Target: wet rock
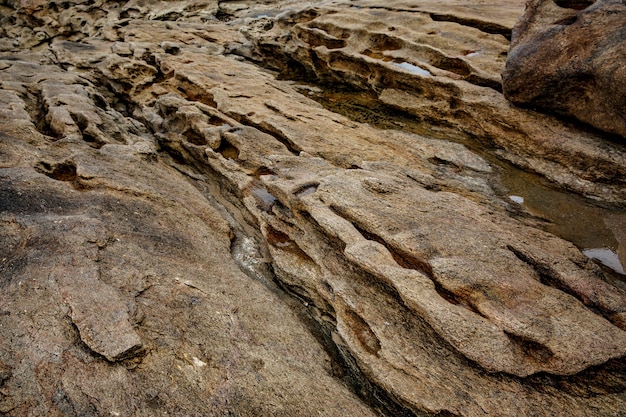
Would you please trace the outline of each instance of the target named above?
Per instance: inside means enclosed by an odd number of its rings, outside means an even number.
[[[369,1],[310,4],[298,2],[79,2],[22,2],[3,6],[3,39],[25,28],[55,29],[55,38],[35,45],[25,41],[5,49],[0,59],[0,245],[5,248],[0,260],[0,412],[9,415],[326,415],[330,416],[409,415],[619,415],[623,413],[626,289],[570,243],[547,232],[546,222],[503,197],[497,153],[609,202],[623,203],[622,148],[548,117],[510,107],[497,89],[515,13],[488,3],[447,6],[432,2],[400,1],[391,6]],[[372,90],[377,100],[439,126],[419,134],[401,123],[385,130],[336,114],[310,98],[317,87],[286,80],[259,64]],[[484,158],[465,145],[426,134],[460,129],[502,147]],[[615,211],[610,217],[618,225],[623,213]],[[574,141],[556,140],[556,131]]]
[[[522,11],[522,2],[508,1],[505,13],[501,2],[451,6],[432,2],[397,2],[392,6],[375,1],[368,1],[355,8],[344,2],[312,6],[278,16],[270,26],[262,22],[253,22],[243,29],[251,45],[249,49],[240,53],[287,74],[370,90],[385,104],[425,123],[450,128],[449,135],[464,131],[484,148],[496,148],[499,155],[526,169],[535,171],[568,188],[590,197],[619,204],[624,198],[624,186],[618,178],[624,178],[624,148],[595,133],[583,132],[577,127],[533,111],[512,106],[502,94],[501,77],[509,47],[508,37],[517,18]]]
[[[621,136],[621,140],[626,137],[626,116],[623,111],[626,104],[626,89],[623,58],[626,35],[623,30],[626,11],[626,5],[621,0],[575,1],[550,1],[530,1],[524,14],[514,28],[512,41],[503,75],[504,95],[513,103],[573,117],[604,131]]]

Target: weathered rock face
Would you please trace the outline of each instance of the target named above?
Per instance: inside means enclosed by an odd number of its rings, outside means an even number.
[[[481,2],[451,6],[433,1],[420,2],[404,1],[388,4],[374,0],[361,2],[357,8],[341,2],[325,3],[282,15],[272,22],[262,21],[249,25],[246,32],[254,48],[238,52],[285,72],[295,72],[309,79],[316,77],[324,81],[350,85],[373,91],[382,102],[425,122],[468,134],[482,146],[497,149],[498,155],[524,168],[538,172],[563,186],[591,197],[620,204],[624,201],[626,154],[623,146],[609,145],[600,137],[538,113],[517,108],[509,103],[501,93],[501,72],[510,46],[507,38],[516,19],[523,10],[523,1]]]
[[[504,96],[514,103],[571,116],[600,129],[626,138],[626,43],[626,4],[620,0],[572,1],[535,0],[528,2],[526,11],[514,28],[511,46],[503,76]]]
[[[9,416],[38,415],[278,415],[301,416],[438,415],[480,416],[624,415],[626,380],[626,291],[623,284],[583,255],[574,245],[542,230],[543,222],[501,197],[497,167],[461,144],[400,130],[381,130],[331,112],[300,92],[316,89],[287,81],[239,56],[244,55],[326,79],[373,88],[385,102],[454,128],[474,119],[467,131],[493,139],[503,126],[486,116],[504,108],[525,123],[546,121],[542,138],[554,138],[552,128],[563,129],[573,141],[545,143],[521,128],[510,129],[527,138],[528,148],[502,137],[503,154],[590,189],[589,196],[607,189],[605,201],[623,204],[622,148],[542,115],[508,106],[497,89],[507,32],[516,17],[484,3],[451,7],[399,1],[392,9],[374,1],[319,4],[309,8],[285,2],[25,2],[4,2],[0,62],[0,343],[0,412]],[[426,105],[457,97],[458,122],[444,105],[431,109]],[[591,158],[597,169],[580,177],[584,158]],[[577,152],[584,154],[569,166],[564,161]],[[415,73],[424,60],[430,76]],[[601,182],[613,167],[615,181]]]
[[[244,274],[232,258],[231,245],[254,255],[255,248],[234,235],[223,213],[190,180],[157,155],[155,138],[141,125],[105,104],[94,85],[80,76],[19,60],[12,61],[2,74],[4,103],[1,119],[0,153],[2,157],[0,211],[2,256],[0,288],[0,376],[0,413],[10,416],[39,415],[93,416],[214,415],[344,415],[375,415],[333,375],[331,359],[282,296],[263,284],[263,275],[253,278]],[[36,131],[36,116],[25,111],[37,91],[41,102],[58,104],[40,107],[42,123],[55,123],[54,114],[68,115],[57,123],[60,139]]]

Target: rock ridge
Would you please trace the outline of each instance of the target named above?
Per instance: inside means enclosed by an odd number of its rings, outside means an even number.
[[[31,1],[0,3],[3,22],[0,41],[0,243],[5,250],[0,263],[0,412],[7,415],[304,415],[494,415],[624,415],[626,339],[626,287],[586,256],[575,245],[544,230],[544,222],[499,195],[497,166],[463,144],[398,129],[382,129],[333,113],[301,92],[316,88],[283,78],[263,65],[375,91],[379,101],[446,129],[460,129],[482,143],[498,143],[494,153],[607,203],[623,204],[623,148],[547,116],[507,105],[497,78],[508,46],[507,35],[523,5],[513,0],[510,12],[489,2],[443,6],[435,2],[327,2],[304,4],[300,2],[130,1]]]
[[[394,6],[391,13],[366,1],[357,10],[341,7],[339,2],[312,6],[278,17],[269,24],[262,22],[249,25],[245,32],[252,45],[251,49],[238,49],[239,53],[280,71],[300,74],[305,78],[317,77],[324,82],[334,82],[374,91],[382,103],[426,122],[444,126],[468,134],[484,147],[496,148],[500,156],[524,168],[538,172],[565,187],[593,198],[621,204],[623,187],[624,147],[613,143],[608,153],[606,138],[596,133],[584,132],[570,123],[510,105],[502,94],[501,75],[510,45],[506,37],[474,28],[469,17],[455,21],[432,18],[435,5],[428,2],[407,9]],[[481,2],[480,6],[456,6],[463,14],[481,21],[506,22],[507,33],[511,32],[515,19],[502,19],[502,3]],[[522,7],[521,2],[512,1],[510,7]],[[586,155],[585,162],[577,158],[581,154]],[[472,111],[464,111],[466,104]]]

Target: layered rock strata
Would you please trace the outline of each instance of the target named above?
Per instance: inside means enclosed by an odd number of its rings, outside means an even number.
[[[220,415],[376,415],[333,375],[332,360],[282,295],[263,283],[263,277],[251,278],[238,267],[230,248],[238,243],[225,215],[190,179],[157,154],[158,143],[143,125],[113,109],[97,91],[96,86],[82,76],[30,61],[28,56],[16,56],[3,71],[0,152],[2,156],[0,211],[2,256],[0,288],[0,363],[2,367],[0,414],[10,416],[41,415],[89,416]],[[50,127],[39,133],[37,123]]]
[[[535,171],[565,187],[593,198],[620,204],[624,199],[625,147],[615,144],[608,144],[602,136],[536,112],[514,107],[502,94],[501,75],[507,55],[511,30],[516,18],[523,10],[523,2],[482,2],[441,6],[434,2],[394,2],[392,6],[375,0],[359,2],[358,6],[340,2],[323,3],[279,16],[270,22],[263,21],[248,25],[245,32],[253,47],[237,51],[283,72],[299,74],[305,78],[318,78],[326,82],[347,84],[374,92],[381,101],[428,124],[447,127],[452,131],[465,133],[482,147],[495,149],[498,155],[526,169]],[[518,79],[545,80],[541,75]],[[561,68],[556,60],[549,68]],[[532,74],[530,66],[519,64]],[[614,119],[607,114],[607,123]]]
[[[463,145],[399,130],[383,130],[347,119],[301,94],[301,87],[227,51],[254,56],[279,32],[274,51],[316,71],[326,64],[316,59],[335,50],[339,55],[324,77],[362,84],[362,72],[336,72],[356,45],[372,41],[373,15],[379,22],[396,15],[393,32],[408,33],[413,18],[421,16],[451,29],[471,23],[479,36],[505,48],[507,30],[515,18],[484,5],[451,7],[445,13],[436,5],[404,3],[391,9],[374,2],[328,3],[305,9],[284,3],[246,4],[239,2],[30,2],[2,4],[4,37],[0,57],[0,216],[3,253],[0,270],[0,411],[7,415],[357,415],[623,415],[626,383],[626,291],[570,243],[540,229],[541,221],[515,212],[494,188],[496,168]],[[464,76],[449,70],[462,65],[463,58],[447,62],[434,48],[418,48],[438,82],[425,84],[413,66],[378,58],[371,54],[352,61],[392,66],[378,80],[394,84],[379,91],[382,100],[414,95],[417,87],[438,88],[448,84],[494,92],[485,101],[501,99],[494,74],[503,61],[486,60]],[[607,201],[620,202],[620,171],[615,182],[600,180],[621,156],[621,148],[544,116],[520,110],[533,121],[542,120],[572,134],[571,140],[603,164],[585,179],[591,196],[605,186]],[[544,158],[550,146],[525,133],[539,144],[514,155],[532,165],[567,167],[564,156]],[[582,181],[576,166],[561,177],[563,183]],[[459,107],[467,114],[484,111],[463,98]],[[409,64],[409,47],[390,49]],[[435,110],[422,105],[424,120],[435,120]],[[446,40],[445,33],[435,31],[430,42]],[[484,119],[484,140],[494,120]],[[441,112],[441,123],[456,126]],[[402,100],[416,109],[420,101]]]

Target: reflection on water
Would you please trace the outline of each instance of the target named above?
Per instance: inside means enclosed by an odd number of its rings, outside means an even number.
[[[510,193],[523,197],[523,207],[532,214],[547,219],[551,223],[545,228],[550,232],[575,244],[588,256],[601,262],[606,266],[619,273],[624,274],[623,265],[626,265],[626,212],[622,210],[612,210],[596,206],[576,195],[554,189],[548,186],[540,176],[522,171],[511,167],[505,167],[501,180]]]
[[[383,129],[399,129],[430,137],[458,142],[462,143],[501,170],[500,180],[506,189],[506,193],[502,198],[520,205],[530,213],[549,221],[546,230],[573,243],[588,256],[597,260],[622,275],[626,264],[626,210],[602,208],[577,195],[557,189],[541,176],[523,171],[495,157],[494,153],[455,131],[418,122],[412,117],[404,115],[387,107],[378,101],[376,97],[366,92],[342,91],[322,91],[308,90],[310,96],[328,109],[362,123],[367,123]]]
[[[583,253],[590,258],[596,259],[606,266],[621,274],[626,274],[622,265],[619,259],[618,254],[607,248],[597,248],[595,249],[591,249],[583,250]]]
[[[432,76],[432,74],[428,71],[416,65],[407,62],[395,63],[395,62],[391,64],[393,65],[400,68],[410,72],[414,74],[425,76]]]

